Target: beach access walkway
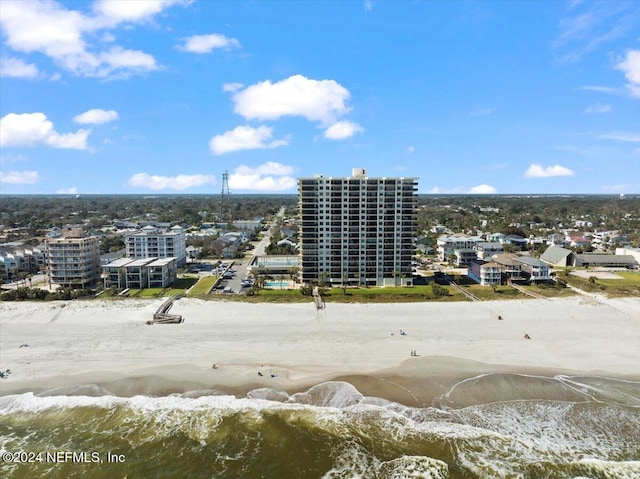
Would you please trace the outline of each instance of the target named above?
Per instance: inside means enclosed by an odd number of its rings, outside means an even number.
[[[549,299],[544,296],[540,294],[536,293],[525,288],[510,281],[509,286],[510,286],[520,292],[536,299]]]
[[[455,281],[449,279],[449,283],[452,288],[456,291],[460,293],[469,299],[475,302],[478,302],[482,300],[468,291],[467,291],[459,286]]]
[[[154,314],[153,316],[153,320],[147,321],[147,324],[178,324],[184,322],[184,318],[180,315],[176,315],[168,314],[168,312],[176,301],[186,296],[187,295],[183,293],[171,297],[164,302],[162,304]]]

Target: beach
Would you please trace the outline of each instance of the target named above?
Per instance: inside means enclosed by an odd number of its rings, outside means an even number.
[[[120,395],[147,394],[158,395],[189,390],[216,389],[242,394],[261,386],[293,392],[329,380],[345,377],[372,393],[375,388],[391,399],[423,404],[459,379],[489,372],[519,372],[585,374],[637,379],[640,374],[640,298],[599,300],[583,296],[563,299],[484,302],[372,304],[328,304],[325,310],[316,310],[312,304],[251,304],[182,298],[175,303],[170,313],[184,315],[184,324],[146,324],[162,300],[99,300],[44,303],[0,303],[0,370],[10,369],[11,374],[0,382],[1,393],[36,391],[85,384],[112,385]],[[442,388],[424,388],[426,378],[438,378]],[[398,379],[402,387],[381,384],[380,377]]]
[[[163,300],[98,300],[44,303],[0,303],[0,368],[6,375],[0,382],[0,470],[6,478],[212,477],[317,478],[393,478],[426,477],[439,479],[533,477],[574,478],[636,478],[640,473],[640,380],[640,302],[639,298],[606,299],[595,295],[560,299],[470,303],[331,304],[318,312],[313,304],[251,304],[227,301],[177,300],[170,312],[184,316],[184,324],[146,324]]]

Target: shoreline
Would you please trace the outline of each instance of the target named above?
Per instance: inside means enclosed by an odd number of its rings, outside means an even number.
[[[640,298],[627,298],[602,301],[576,297],[546,300],[517,300],[468,303],[333,304],[318,312],[309,304],[254,304],[209,302],[193,299],[180,299],[171,310],[172,314],[183,314],[186,323],[175,325],[145,325],[162,300],[35,303],[0,303],[0,370],[12,369],[10,376],[0,381],[0,395],[57,389],[64,394],[81,385],[95,384],[119,396],[142,394],[154,396],[193,391],[212,391],[244,397],[252,389],[271,388],[292,394],[333,379],[348,382],[366,396],[375,396],[408,405],[426,406],[461,380],[488,373],[507,373],[539,375],[601,376],[615,379],[640,380]]]

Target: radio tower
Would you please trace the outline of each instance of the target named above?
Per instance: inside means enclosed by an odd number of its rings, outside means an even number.
[[[222,189],[221,194],[220,205],[219,222],[228,222],[231,220],[230,215],[230,194],[228,182],[228,173],[226,169],[222,176]]]

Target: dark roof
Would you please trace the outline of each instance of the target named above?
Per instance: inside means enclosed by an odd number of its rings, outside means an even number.
[[[635,263],[635,258],[631,255],[619,255],[599,253],[587,253],[583,254],[576,254],[577,258],[583,263],[596,264],[630,264],[630,265]]]

